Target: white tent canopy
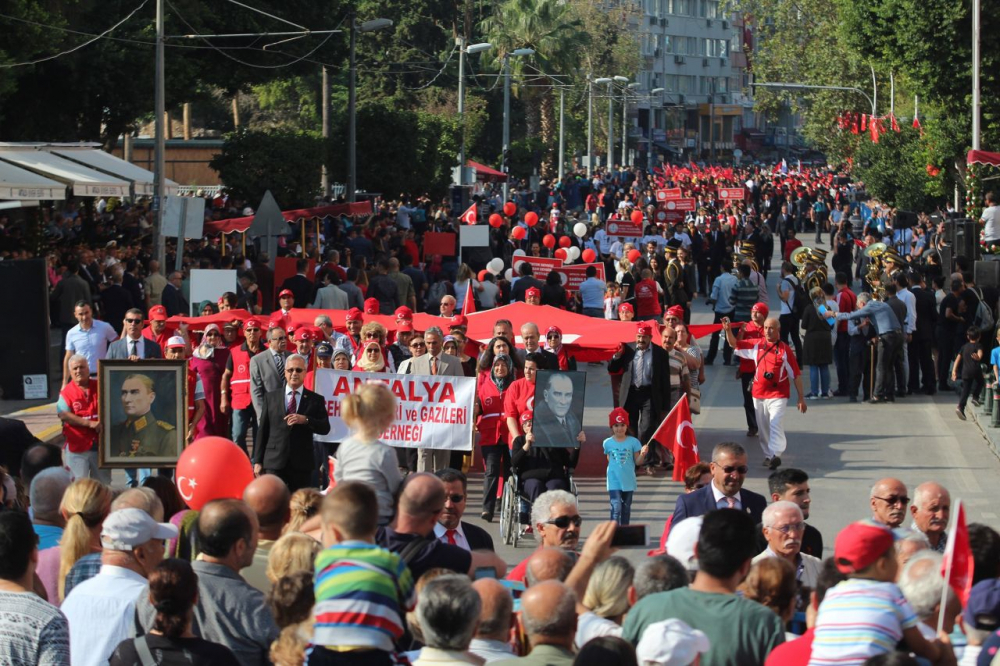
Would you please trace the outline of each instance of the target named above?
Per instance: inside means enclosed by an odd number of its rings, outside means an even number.
[[[66,200],[66,186],[62,183],[21,168],[12,164],[0,161],[0,200],[28,201],[49,200]]]
[[[155,194],[154,181],[154,173],[94,147],[95,144],[51,144],[43,147],[46,151],[96,170],[131,181],[134,185],[134,194],[138,196],[151,195]],[[165,178],[165,193],[169,195],[176,194],[178,190],[178,184]]]
[[[125,197],[130,195],[131,185],[128,181],[108,175],[46,151],[37,144],[0,144],[0,160],[23,168],[72,186],[74,196],[92,197],[105,196]]]

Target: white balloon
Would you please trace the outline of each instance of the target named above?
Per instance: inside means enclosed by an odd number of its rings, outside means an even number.
[[[580,256],[581,251],[579,247],[575,246],[570,246],[567,250],[568,255],[571,261],[576,261]]]
[[[585,223],[579,222],[574,225],[573,229],[574,233],[577,237],[582,238],[586,235],[587,231],[587,227]]]
[[[567,253],[564,259],[563,260],[564,265],[572,263],[574,260],[568,250]]]
[[[513,280],[513,270],[511,269],[507,269],[504,275],[506,280],[509,282]]]
[[[526,256],[526,252],[522,249],[518,249],[513,252],[513,256],[515,257]]]
[[[503,271],[504,267],[504,263],[502,259],[498,258],[493,258],[488,264],[487,268],[491,273],[495,275],[499,274]]]

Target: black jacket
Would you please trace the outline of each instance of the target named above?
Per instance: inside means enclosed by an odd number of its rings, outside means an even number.
[[[298,274],[286,279],[282,284],[279,292],[285,289],[291,290],[294,296],[294,308],[307,308],[311,306],[313,299],[314,284],[306,277]]]
[[[915,298],[916,328],[914,335],[915,339],[927,341],[934,340],[938,313],[938,309],[935,297],[931,291],[917,286],[912,286],[911,291]]]
[[[286,414],[285,389],[281,388],[265,394],[259,426],[258,442],[254,448],[254,462],[270,470],[294,469],[307,470],[314,468],[313,435],[328,435],[330,428],[325,402],[321,396],[303,387],[296,412],[307,417],[307,424],[288,426],[284,420]]]
[[[652,404],[657,413],[653,416],[665,416],[671,407],[670,403],[671,389],[671,380],[669,368],[669,359],[665,351],[660,347],[651,344],[648,351],[652,350],[653,355],[651,368],[652,384]],[[611,359],[608,364],[608,371],[613,374],[623,372],[619,395],[619,404],[625,405],[629,393],[632,389],[632,364],[636,351],[636,343],[628,343],[618,359]]]

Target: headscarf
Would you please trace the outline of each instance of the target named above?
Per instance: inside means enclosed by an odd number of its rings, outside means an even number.
[[[509,355],[505,354],[499,354],[494,358],[493,363],[490,369],[490,378],[501,394],[514,382],[514,368],[513,361]],[[507,375],[504,377],[497,377],[494,373],[493,369],[498,361],[503,362],[507,369]]]
[[[363,349],[356,362],[355,370],[367,372],[381,372],[386,369],[386,365],[383,351],[380,344],[376,341],[370,341]],[[368,360],[367,351],[372,347],[376,348],[379,352],[378,358],[374,361]]]
[[[220,348],[224,346],[223,338],[221,336],[221,330],[217,324],[211,323],[206,326],[200,344],[192,350],[192,356],[203,360],[213,358],[215,349]],[[212,331],[220,333],[220,343],[213,347],[209,342],[207,334]]]

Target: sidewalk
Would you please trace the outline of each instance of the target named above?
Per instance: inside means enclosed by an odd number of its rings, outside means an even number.
[[[993,427],[990,425],[991,419],[991,413],[984,413],[985,401],[981,407],[976,407],[970,402],[966,410],[966,415],[972,417],[984,436],[993,454],[1000,458],[1000,427]]]
[[[30,432],[44,442],[60,443],[62,436],[62,425],[58,418],[56,410],[56,402],[26,408],[6,415],[5,416],[23,421],[27,426]]]

